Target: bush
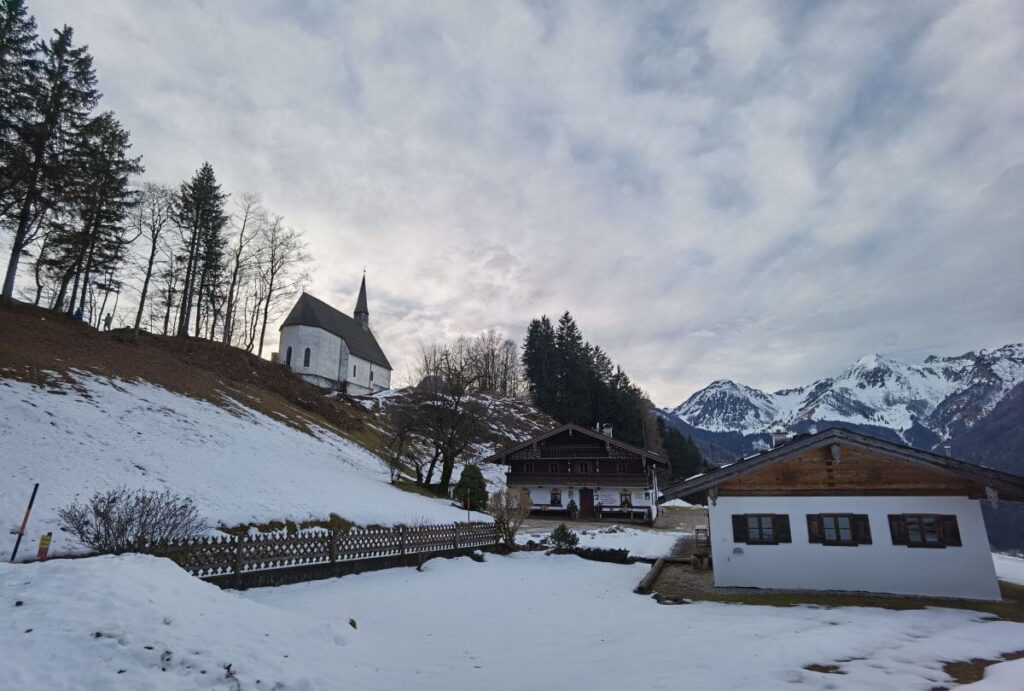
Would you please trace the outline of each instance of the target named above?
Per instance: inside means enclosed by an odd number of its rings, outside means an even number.
[[[551,534],[550,538],[554,548],[560,550],[568,550],[576,547],[579,542],[579,538],[577,534],[566,526],[563,522]]]
[[[167,491],[162,492],[135,490],[120,487],[102,492],[96,492],[86,504],[73,503],[61,509],[58,513],[62,529],[67,530],[83,545],[103,554],[121,554],[127,552],[151,552],[157,544],[168,541],[189,539],[201,536],[207,529],[207,525],[198,512],[192,500]]]
[[[454,496],[462,506],[466,508],[468,498],[469,508],[479,511],[485,511],[487,503],[488,495],[485,481],[480,470],[476,465],[469,464],[464,467],[460,478],[453,491]]]
[[[521,488],[506,488],[495,493],[491,496],[489,504],[489,513],[493,516],[495,525],[502,541],[507,549],[512,550],[516,549],[515,537],[522,524],[529,515],[531,510],[531,500],[529,492]]]

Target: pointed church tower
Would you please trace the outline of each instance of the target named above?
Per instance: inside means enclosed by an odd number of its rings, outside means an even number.
[[[365,274],[365,270],[364,272],[361,285],[355,309],[353,315],[354,319],[359,322],[364,330],[369,330],[369,315],[367,303]]]

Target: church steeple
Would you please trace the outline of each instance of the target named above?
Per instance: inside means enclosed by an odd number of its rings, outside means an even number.
[[[369,330],[369,315],[367,303],[366,289],[365,270],[364,272],[359,293],[353,316],[360,324],[364,330]]]

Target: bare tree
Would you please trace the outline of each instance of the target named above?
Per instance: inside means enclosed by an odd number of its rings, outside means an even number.
[[[527,489],[508,487],[492,494],[488,501],[488,511],[493,517],[500,538],[508,549],[516,549],[515,538],[521,526],[531,512],[531,498]]]
[[[391,483],[395,484],[400,480],[405,467],[406,454],[413,450],[412,442],[415,436],[420,432],[421,424],[418,408],[421,402],[421,398],[417,393],[413,393],[410,398],[389,404],[385,414],[387,427],[391,434],[388,444],[388,454],[385,458],[385,463],[388,469]],[[411,463],[417,471],[417,481],[422,483],[422,462],[415,462]]]
[[[447,493],[456,460],[466,451],[480,432],[483,414],[482,406],[472,398],[471,393],[476,382],[469,343],[466,339],[460,339],[449,345],[435,344],[421,346],[418,366],[420,383],[417,388],[424,399],[419,409],[423,427],[423,435],[434,450],[423,484],[430,485],[437,463],[441,461],[440,491]]]
[[[240,290],[244,283],[253,261],[253,244],[264,230],[268,218],[259,195],[254,193],[243,193],[236,203],[236,207],[230,221],[234,235],[228,258],[230,274],[226,300],[222,339],[225,344],[231,344],[234,332]]]
[[[302,234],[298,231],[285,225],[282,217],[276,215],[265,224],[260,235],[260,243],[256,260],[256,271],[262,295],[260,314],[261,323],[257,356],[262,356],[266,330],[270,319],[308,283],[310,277],[304,267],[310,260]]]
[[[137,335],[145,311],[147,298],[155,264],[159,253],[164,244],[165,232],[173,225],[175,196],[174,190],[168,186],[151,183],[146,183],[142,185],[140,204],[133,210],[132,219],[137,231],[149,245],[143,269],[143,279],[133,330]]]

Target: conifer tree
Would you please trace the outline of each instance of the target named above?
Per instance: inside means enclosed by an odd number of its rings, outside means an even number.
[[[24,0],[0,0],[0,105],[0,202],[0,219],[4,219],[16,203],[15,187],[21,176],[20,166],[25,160],[23,131],[32,119],[32,91],[38,76],[39,66],[36,25],[33,17],[28,14]]]
[[[181,185],[176,205],[177,222],[181,231],[185,260],[184,280],[181,289],[177,335],[188,336],[190,319],[195,308],[196,322],[196,336],[200,335],[199,329],[203,298],[208,298],[208,283],[219,275],[219,265],[222,260],[224,244],[223,231],[228,219],[225,209],[227,194],[222,192],[209,162],[203,164],[193,177]]]
[[[68,189],[73,188],[76,174],[73,158],[82,139],[82,131],[89,122],[89,115],[99,98],[91,57],[86,48],[74,46],[72,29],[66,26],[55,32],[49,41],[37,44],[40,55],[38,74],[31,80],[27,93],[30,110],[27,120],[14,128],[17,140],[11,148],[12,160],[3,162],[10,165],[11,180],[6,183],[3,223],[12,230],[13,240],[2,292],[2,300],[9,303],[13,298],[14,284],[21,255],[31,243],[48,214],[56,210],[64,200]]]

